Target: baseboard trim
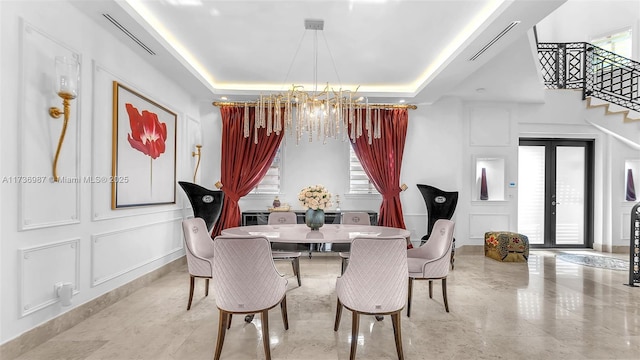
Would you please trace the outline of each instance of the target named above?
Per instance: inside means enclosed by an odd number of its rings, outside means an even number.
[[[117,302],[170,272],[178,269],[186,263],[186,257],[183,256],[153,271],[98,297],[36,327],[9,341],[4,344],[0,345],[0,358],[4,360],[12,360],[47,341],[57,335],[67,330],[90,317],[94,314]]]
[[[593,247],[594,250],[605,253],[613,253],[622,254],[629,253],[630,246],[624,245],[618,245],[598,244],[594,244]]]

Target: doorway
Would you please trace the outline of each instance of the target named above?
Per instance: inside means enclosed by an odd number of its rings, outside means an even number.
[[[591,248],[593,243],[593,197],[594,139],[537,139],[520,139],[518,157],[518,232],[529,236],[530,247],[547,248]]]

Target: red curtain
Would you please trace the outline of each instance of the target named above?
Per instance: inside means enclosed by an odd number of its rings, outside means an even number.
[[[253,107],[249,107],[249,116],[250,132],[249,137],[244,138],[244,107],[224,106],[220,108],[222,124],[221,175],[222,190],[225,196],[220,217],[213,230],[212,235],[214,237],[220,234],[223,229],[240,226],[241,215],[237,200],[249,193],[261,180],[268,170],[276,154],[284,135],[284,130],[280,134],[272,133],[268,136],[265,128],[255,129],[255,112]],[[258,144],[254,143],[255,131],[258,131]]]
[[[373,144],[368,144],[368,139],[366,133],[351,143],[353,148],[365,171],[375,187],[382,196],[382,201],[379,212],[378,225],[406,229],[403,217],[402,207],[400,199],[400,175],[408,123],[408,109],[383,109],[370,111],[380,111],[381,138],[371,140]]]

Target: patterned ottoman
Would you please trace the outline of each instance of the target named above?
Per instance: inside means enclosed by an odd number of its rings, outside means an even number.
[[[529,254],[529,241],[527,236],[519,233],[502,231],[496,232],[485,232],[485,242],[484,246],[485,256],[504,262],[527,262]]]

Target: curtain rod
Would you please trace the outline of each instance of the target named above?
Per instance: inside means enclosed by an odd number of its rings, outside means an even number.
[[[397,108],[401,109],[405,108],[407,109],[416,110],[418,106],[411,104],[368,104],[368,107],[374,109],[390,109]],[[245,104],[249,106],[256,106],[257,102],[220,102],[216,101],[211,104],[216,107],[233,106],[244,106]],[[357,108],[363,108],[367,105],[363,104],[359,104]]]

